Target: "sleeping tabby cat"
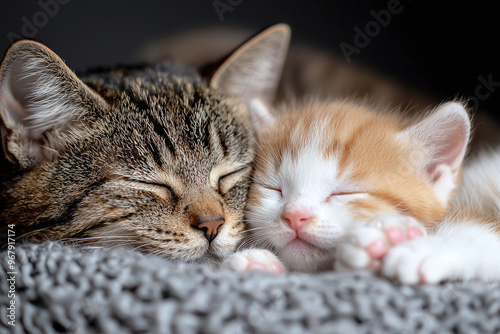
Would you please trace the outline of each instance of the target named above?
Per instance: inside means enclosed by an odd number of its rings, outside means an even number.
[[[0,198],[0,229],[4,234],[8,224],[15,224],[14,231],[19,239],[37,242],[48,240],[69,240],[97,246],[125,245],[172,259],[189,262],[214,263],[232,253],[241,238],[243,209],[246,201],[254,149],[251,122],[252,109],[261,108],[272,99],[280,76],[288,45],[290,32],[286,25],[277,25],[263,32],[239,48],[218,67],[208,83],[192,67],[164,62],[152,66],[117,67],[90,72],[78,78],[58,56],[42,44],[31,41],[18,41],[8,50],[0,69],[0,126],[2,139]]]

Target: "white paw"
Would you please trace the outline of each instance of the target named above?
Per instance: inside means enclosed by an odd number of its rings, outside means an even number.
[[[284,271],[283,267],[280,261],[274,254],[267,250],[261,249],[248,249],[231,254],[223,263],[222,266],[235,272],[245,272],[253,270],[267,271],[278,275],[282,274]]]
[[[342,240],[338,246],[335,267],[338,270],[366,269],[377,271],[382,267],[382,261],[390,249],[404,242],[426,235],[425,228],[412,217],[401,215],[387,215],[380,216],[353,228]]]
[[[435,284],[447,280],[459,278],[464,279],[468,270],[468,266],[464,261],[462,254],[464,250],[454,247],[445,239],[434,235],[423,238],[402,244],[390,250],[384,260],[382,271],[383,275],[405,284]]]

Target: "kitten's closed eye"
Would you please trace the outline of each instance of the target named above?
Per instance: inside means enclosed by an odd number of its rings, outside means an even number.
[[[358,191],[338,191],[330,194],[326,200],[328,202],[335,200],[345,200],[357,198],[361,196],[367,195],[367,193],[366,192]]]
[[[264,189],[267,191],[265,192],[271,194],[269,195],[274,195],[280,197],[278,198],[282,198],[283,197],[283,193],[281,188],[274,187],[270,185],[258,183],[256,180],[255,185],[259,185]]]

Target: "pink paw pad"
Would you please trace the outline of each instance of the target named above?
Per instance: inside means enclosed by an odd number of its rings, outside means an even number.
[[[422,273],[419,273],[419,283],[422,284],[427,284],[427,281],[425,277]]]
[[[423,236],[423,232],[417,227],[409,227],[407,231],[407,238],[410,240]]]
[[[367,247],[366,246],[366,250],[371,258],[374,259],[380,259],[386,255],[388,249],[384,241],[379,240],[372,243]]]
[[[387,239],[392,246],[402,243],[404,241],[404,237],[402,229],[398,227],[394,227],[387,230],[386,231],[386,235]]]
[[[282,268],[279,263],[272,261],[274,262],[271,262],[267,265],[263,263],[257,262],[250,262],[245,269],[245,271],[254,271],[252,270],[264,271],[273,273],[279,275],[283,274],[283,272]]]
[[[266,265],[262,263],[256,262],[250,262],[245,269],[247,271],[257,270],[262,271],[266,271],[268,270]]]
[[[280,264],[276,262],[272,262],[269,264],[269,268],[272,273],[279,275],[283,274],[283,270]]]

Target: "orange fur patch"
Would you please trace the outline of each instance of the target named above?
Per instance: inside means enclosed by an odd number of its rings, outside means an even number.
[[[406,121],[394,113],[371,110],[368,106],[346,102],[340,103],[313,103],[279,117],[275,126],[261,133],[255,166],[257,171],[269,177],[277,172],[284,154],[289,154],[292,160],[296,160],[302,149],[312,141],[319,138],[323,156],[326,160],[333,155],[339,157],[339,175],[348,174],[351,180],[366,187],[371,199],[354,201],[351,205],[354,211],[359,210],[363,215],[389,213],[395,209],[399,212],[413,216],[429,227],[444,217],[446,210],[426,180],[418,174],[415,167],[410,163],[416,148],[410,143],[397,141],[397,134],[405,128]],[[258,204],[258,192],[250,195],[250,205]]]

